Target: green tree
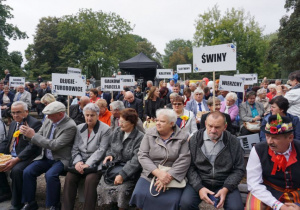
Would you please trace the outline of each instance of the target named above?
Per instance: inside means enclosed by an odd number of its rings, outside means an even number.
[[[280,20],[280,27],[278,31],[278,38],[273,40],[270,44],[270,49],[268,53],[268,62],[278,62],[280,66],[281,72],[280,77],[287,77],[290,72],[297,70],[299,70],[300,66],[300,0],[286,0],[285,7],[287,11],[293,11],[290,16],[286,15]]]
[[[172,40],[166,44],[166,46],[165,51],[164,49],[165,54],[163,57],[163,63],[165,68],[171,68],[176,69],[176,65],[179,64],[192,64],[192,42],[188,40],[178,39],[174,39],[176,40]],[[179,62],[176,62],[176,58],[180,57],[178,61]]]
[[[267,45],[262,35],[262,30],[252,16],[245,14],[244,10],[237,10],[233,8],[231,10],[227,10],[223,16],[216,5],[213,8],[203,14],[200,14],[198,20],[196,20],[196,31],[194,35],[194,43],[197,47],[210,45],[215,45],[229,43],[234,43],[237,47],[237,69],[242,73],[258,73],[260,78],[263,70],[262,66],[267,48]],[[228,74],[232,74],[235,72],[228,72]]]
[[[10,6],[3,4],[4,0],[0,0],[0,74],[2,79],[4,76],[3,70],[8,69],[9,69],[12,75],[18,75],[22,74],[21,68],[22,59],[18,56],[22,54],[19,52],[15,52],[9,53],[8,50],[9,43],[8,40],[11,39],[15,40],[28,38],[25,32],[22,32],[18,27],[8,23],[8,20],[13,18],[14,17],[11,13],[12,9]]]

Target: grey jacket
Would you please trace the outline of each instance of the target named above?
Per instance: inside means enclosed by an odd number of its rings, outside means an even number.
[[[188,138],[188,134],[175,126],[174,130],[174,134],[171,139],[165,144],[161,138],[155,127],[148,129],[142,141],[138,154],[138,159],[143,169],[141,176],[146,179],[150,182],[153,176],[152,171],[158,168],[158,165],[163,163],[168,153],[168,158],[164,166],[172,167],[168,172],[174,179],[180,182],[185,178],[188,169],[190,164],[191,158],[187,140]]]
[[[64,165],[66,170],[67,166],[68,167],[71,156],[71,149],[72,149],[76,133],[76,125],[74,121],[69,117],[65,114],[65,118],[59,123],[54,132],[53,139],[49,141],[48,137],[51,131],[52,123],[51,119],[46,118],[40,130],[35,134],[31,140],[32,143],[44,148],[51,150],[54,160],[60,160]],[[42,153],[34,160],[41,160],[44,156],[44,149],[42,149]]]
[[[21,96],[19,100],[20,101],[21,101],[25,102],[28,106],[28,109],[29,111],[32,105],[31,102],[31,93],[25,90],[24,91]],[[14,102],[17,101],[17,100],[19,93],[18,91],[15,95],[13,102],[14,100]]]
[[[252,118],[253,119],[251,110],[250,106],[247,102],[243,102],[245,103],[240,104],[239,108],[240,124],[241,129],[243,126],[243,122],[252,122]],[[262,103],[256,102],[255,103],[255,104],[257,111],[259,115],[259,116],[263,117],[264,113],[264,107]]]
[[[134,128],[127,138],[123,141],[124,133],[119,127],[117,128],[116,128],[112,136],[111,141],[110,147],[106,154],[106,156],[112,156],[114,161],[123,162],[121,163],[126,163],[120,173],[119,173],[122,177],[125,180],[141,170],[141,166],[138,160],[137,154],[140,146],[140,144],[143,138],[144,134],[141,132],[136,128]]]
[[[83,162],[91,167],[94,167],[98,165],[98,169],[100,170],[102,164],[98,164],[103,161],[111,139],[111,130],[109,126],[103,122],[97,121],[96,124],[88,139],[88,126],[85,122],[77,126],[77,132],[74,143],[71,153],[72,153],[72,164],[74,165],[78,162],[82,161]]]
[[[217,156],[213,166],[209,161],[201,149],[204,141],[203,136],[205,129],[201,129],[192,136],[189,142],[189,146],[191,153],[192,161],[189,169],[187,175],[189,182],[198,193],[201,188],[205,187],[212,191],[214,191],[222,187],[226,187],[230,191],[234,190],[238,185],[243,177],[245,173],[244,164],[244,158],[242,149],[239,141],[236,137],[232,135],[227,131],[223,131],[223,141],[225,146]]]

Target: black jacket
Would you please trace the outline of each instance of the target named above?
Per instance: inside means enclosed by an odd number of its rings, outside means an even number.
[[[69,117],[73,119],[75,121],[76,125],[78,125],[82,123],[85,123],[85,119],[82,111],[81,113],[79,109],[79,104],[73,104],[75,105],[71,105],[69,109],[69,113],[70,115]]]
[[[145,103],[145,113],[146,117],[149,116],[151,118],[156,118],[156,110],[161,109],[159,108],[164,108],[164,101],[162,99],[158,98],[157,97],[155,104],[155,108],[154,106],[152,110],[152,101],[150,100],[146,100]]]
[[[124,104],[125,108],[132,108],[136,110],[140,119],[142,120],[143,118],[143,101],[141,99],[135,98],[133,102],[131,103],[127,102],[129,101],[124,101]]]
[[[14,93],[10,91],[9,93],[8,91],[8,96],[10,100],[10,103],[6,105],[8,106],[6,107],[10,107],[13,102],[13,101],[15,94]],[[3,91],[0,95],[0,105],[3,105],[3,97],[4,93]]]
[[[15,149],[16,149],[17,158],[18,157],[22,160],[33,159],[38,156],[41,152],[41,148],[31,143],[30,144],[30,140],[26,140],[27,137],[26,137],[21,134],[20,134],[19,138],[19,142]],[[1,153],[10,154],[9,149],[13,135],[15,131],[16,125],[16,121],[13,121],[10,125],[7,137],[0,145],[0,151]],[[41,121],[39,121],[33,117],[32,117],[28,115],[26,119],[28,126],[32,128],[37,132],[39,132],[38,131],[42,125]]]
[[[189,146],[192,158],[190,167],[188,171],[187,176],[189,183],[197,192],[204,187],[208,188],[209,190],[214,191],[225,186],[230,192],[237,188],[245,173],[244,160],[244,154],[239,141],[236,137],[232,135],[227,131],[223,131],[223,141],[225,146],[217,156],[213,166],[209,161],[201,149],[204,141],[203,136],[205,129],[201,129],[192,136],[189,142]]]

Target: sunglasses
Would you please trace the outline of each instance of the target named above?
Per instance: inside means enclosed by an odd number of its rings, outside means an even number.
[[[178,106],[184,105],[181,103],[173,103],[174,107],[175,106],[177,105]]]

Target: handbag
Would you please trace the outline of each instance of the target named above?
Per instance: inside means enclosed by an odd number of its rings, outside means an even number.
[[[125,163],[112,161],[107,161],[102,167],[102,172],[104,179],[105,183],[109,185],[114,185],[114,181],[116,176],[119,175],[120,171],[122,170]]]
[[[84,173],[82,174],[77,171],[75,167],[76,166],[70,166],[72,167],[68,167],[67,170],[67,171],[75,174],[86,175],[91,173],[95,173],[99,170],[96,169],[98,168],[97,166],[93,167],[85,168],[83,169]]]
[[[186,180],[184,179],[180,182],[179,182],[174,179],[168,184],[167,185],[167,189],[170,188],[184,188],[186,185]],[[172,168],[170,167],[164,166],[164,165],[168,158],[168,149],[167,152],[166,158],[163,163],[158,165],[158,169],[162,170],[163,171],[167,172]],[[153,194],[152,192],[152,188],[154,184],[155,180],[156,177],[154,176],[151,181],[151,182],[149,190],[151,195],[154,196],[154,197],[159,195],[159,191],[157,194]]]
[[[244,122],[244,125],[247,130],[253,133],[257,133],[260,132],[261,122]]]

